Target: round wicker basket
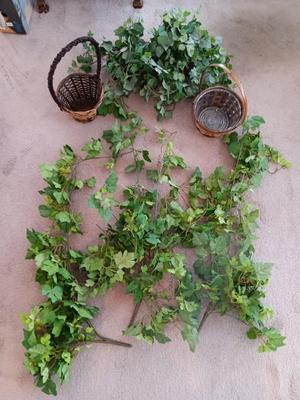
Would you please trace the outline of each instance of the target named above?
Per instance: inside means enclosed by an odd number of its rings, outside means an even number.
[[[103,90],[100,78],[101,66],[101,58],[99,44],[95,39],[86,36],[75,39],[60,51],[52,63],[48,76],[48,88],[54,100],[62,111],[65,111],[72,115],[75,120],[82,122],[88,122],[93,120],[96,116],[97,108],[101,104],[103,97]],[[69,75],[60,82],[55,92],[53,86],[53,79],[56,68],[58,64],[67,52],[80,43],[84,43],[89,42],[95,47],[97,58],[97,67],[96,74],[80,73],[74,73]]]
[[[211,64],[203,70],[200,80],[200,92],[194,101],[194,118],[196,126],[200,132],[204,135],[212,137],[220,137],[231,132],[241,125],[245,119],[247,114],[247,100],[241,83],[234,73],[222,64]],[[241,96],[232,90],[222,86],[214,86],[201,91],[202,84],[205,72],[209,67],[218,67],[223,69],[240,90]]]

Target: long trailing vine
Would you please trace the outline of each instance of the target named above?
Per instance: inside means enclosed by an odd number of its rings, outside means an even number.
[[[134,306],[128,325],[122,333],[152,343],[165,343],[170,341],[165,329],[170,323],[179,328],[191,351],[195,351],[200,331],[206,319],[213,313],[234,317],[246,325],[248,339],[259,339],[259,352],[273,351],[284,344],[284,337],[267,322],[272,316],[272,310],[264,304],[265,289],[270,277],[272,264],[255,260],[254,248],[259,210],[247,201],[247,193],[259,187],[272,162],[278,169],[291,167],[289,162],[275,149],[263,143],[260,128],[264,120],[258,116],[249,117],[243,125],[241,132],[234,132],[223,139],[235,163],[228,173],[220,166],[208,177],[203,177],[199,168],[192,171],[186,162],[175,150],[170,135],[161,128],[155,133],[161,150],[161,159],[153,160],[149,150],[136,146],[136,138],[147,133],[141,119],[134,113],[128,111],[120,99],[106,112],[115,113],[117,104],[125,121],[118,120],[99,137],[90,139],[82,148],[80,156],[67,144],[62,150],[59,158],[54,164],[41,166],[41,175],[47,186],[39,192],[45,200],[39,208],[40,215],[50,221],[49,229],[42,233],[33,229],[26,231],[29,244],[27,259],[34,260],[36,267],[36,279],[46,300],[21,317],[24,324],[25,367],[34,376],[36,385],[48,394],[56,394],[56,381],[65,382],[68,378],[72,360],[84,346],[95,343],[131,347],[127,342],[105,337],[94,328],[93,320],[100,310],[88,304],[91,298],[104,295],[117,284],[122,284],[126,293],[132,295]],[[88,206],[97,210],[100,218],[106,223],[106,228],[100,230],[98,244],[81,251],[70,246],[70,235],[81,235],[81,216],[72,209],[72,192],[82,190],[94,191],[88,196]],[[78,178],[78,171],[85,162],[103,163],[108,172],[104,184],[96,190],[97,180],[94,176],[84,180]],[[125,168],[125,173],[137,175],[137,183],[123,188],[123,198],[119,201],[117,165],[119,159],[125,155],[133,158]],[[177,169],[186,169],[187,180],[181,183],[176,180]],[[104,142],[108,145],[109,153],[103,152]],[[147,183],[142,186],[141,174]]]

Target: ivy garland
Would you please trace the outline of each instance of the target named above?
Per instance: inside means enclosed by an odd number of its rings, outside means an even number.
[[[89,299],[102,295],[117,284],[122,284],[126,292],[132,295],[135,306],[128,327],[122,332],[126,336],[132,336],[150,343],[171,341],[164,331],[167,325],[175,322],[181,326],[182,336],[191,350],[195,351],[199,333],[207,317],[213,313],[232,316],[248,326],[247,335],[249,339],[260,339],[259,352],[273,351],[284,344],[284,337],[273,327],[268,326],[267,321],[272,315],[272,310],[263,303],[272,264],[254,260],[254,243],[259,210],[246,201],[246,193],[259,187],[272,162],[279,168],[287,168],[291,166],[277,150],[263,143],[259,129],[264,120],[258,116],[249,117],[243,125],[241,134],[234,132],[223,139],[234,162],[232,170],[227,174],[223,167],[217,167],[209,177],[203,178],[199,167],[190,172],[186,162],[175,151],[169,134],[161,129],[156,134],[163,152],[157,168],[153,168],[152,157],[148,150],[136,147],[135,139],[148,131],[136,114],[127,111],[119,102],[124,122],[117,121],[98,138],[93,138],[82,147],[83,156],[76,154],[69,145],[64,146],[59,159],[54,164],[41,166],[41,175],[47,186],[40,193],[45,201],[39,208],[41,216],[50,220],[50,229],[42,233],[32,229],[27,231],[29,246],[26,258],[36,263],[36,279],[46,300],[21,317],[24,324],[25,367],[34,376],[36,385],[48,394],[56,394],[56,380],[67,381],[72,360],[85,345],[96,343],[131,347],[129,343],[105,337],[95,330],[92,320],[100,310],[88,304]],[[99,244],[80,251],[70,246],[69,239],[72,234],[81,234],[81,216],[72,210],[72,192],[96,186],[96,177],[82,180],[76,176],[82,163],[103,160],[109,173],[103,186],[89,196],[88,205],[98,211],[99,215],[108,225],[99,235]],[[120,156],[132,155],[132,162],[124,168],[126,172],[138,174],[136,184],[124,188],[122,201],[115,200],[118,183],[116,168]],[[186,169],[190,176],[187,182],[177,182],[174,177],[177,169]],[[147,304],[151,312],[141,318],[141,304]],[[140,173],[148,177],[149,185],[144,186],[139,183]],[[101,154],[104,140],[110,148],[110,155]],[[191,266],[185,250],[193,253],[194,261]],[[163,185],[168,191],[163,197],[160,189]],[[167,281],[169,286],[161,284]],[[114,217],[115,223],[109,222]]]

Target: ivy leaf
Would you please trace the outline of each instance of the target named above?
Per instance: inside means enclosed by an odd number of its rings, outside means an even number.
[[[57,171],[56,166],[52,165],[42,164],[40,167],[40,171],[43,179],[46,181],[47,181],[53,177]]]
[[[131,164],[127,166],[126,165],[125,172],[127,173],[131,173],[136,171],[136,164]]]
[[[261,116],[251,116],[247,118],[243,125],[244,130],[246,131],[251,130],[255,130],[259,128],[265,121]]]
[[[88,206],[92,208],[97,208],[98,212],[101,217],[106,223],[111,219],[113,214],[112,209],[112,208],[115,204],[115,203],[110,193],[108,196],[100,189],[101,190],[95,193],[95,194],[90,196],[88,200]]]
[[[39,212],[41,216],[45,218],[49,218],[51,216],[52,212],[53,211],[51,207],[46,205],[40,205],[39,208]]]
[[[257,262],[253,264],[257,277],[258,280],[264,281],[269,279],[271,272],[272,267],[272,263],[264,263],[260,262],[260,263]]]
[[[121,252],[119,252],[113,256],[115,263],[118,267],[118,268],[125,269],[129,269],[133,267],[135,263],[135,258],[134,253],[129,252],[128,253],[126,249],[123,253]]]
[[[56,214],[56,220],[62,223],[69,223],[73,222],[71,220],[70,213],[65,211],[61,212],[60,212]]]
[[[46,284],[42,286],[42,294],[46,296],[50,299],[52,303],[62,300],[63,295],[63,291],[61,287],[60,286],[56,286],[52,287],[50,285]]]
[[[267,352],[274,351],[278,349],[278,347],[284,346],[284,343],[285,337],[282,336],[276,329],[272,328],[265,328],[261,331],[265,339],[265,342],[259,346],[259,352]]]
[[[85,183],[89,188],[91,188],[95,187],[96,183],[96,178],[94,177],[90,177],[89,179],[85,180],[84,184]]]
[[[172,39],[171,39],[166,31],[162,31],[160,35],[158,36],[157,41],[162,47],[166,49],[168,47],[171,45],[172,45]]]
[[[125,170],[126,173],[139,172],[142,170],[145,164],[143,160],[136,160],[134,164],[131,164],[126,167]]]
[[[86,160],[95,158],[96,157],[100,154],[102,150],[102,146],[101,141],[100,139],[96,139],[92,138],[92,140],[84,145],[81,150],[87,153],[87,154],[85,158]]]
[[[160,241],[160,240],[158,236],[152,233],[151,233],[146,237],[146,241],[151,244],[155,245],[161,242]]]
[[[148,179],[149,179],[155,182],[158,182],[159,176],[159,174],[157,170],[151,169],[152,170],[147,170],[147,175]]]
[[[99,271],[103,270],[104,266],[104,261],[102,258],[95,256],[91,256],[84,258],[84,259],[81,266],[90,272]]]
[[[192,352],[195,352],[197,344],[198,344],[198,332],[197,327],[193,326],[189,324],[184,324],[183,328],[181,332],[183,339],[188,342],[189,347]]]
[[[99,214],[104,221],[105,222],[107,223],[112,217],[113,215],[112,209],[110,208],[107,209],[103,208],[98,208],[98,210]]]
[[[124,331],[123,332],[124,335],[129,336],[137,336],[141,335],[142,331],[142,326],[138,325],[131,325]]]
[[[48,380],[42,387],[42,391],[46,394],[52,395],[56,396],[57,394],[56,386],[54,382],[52,380]]]
[[[255,340],[257,337],[257,330],[253,327],[251,328],[247,331],[247,337],[252,340]]]
[[[65,323],[66,319],[66,315],[58,315],[55,320],[53,324],[52,333],[55,337],[59,337],[60,334]]]
[[[109,193],[113,193],[116,191],[117,185],[118,177],[115,171],[111,171],[108,177],[105,182],[105,187]]]
[[[55,263],[49,260],[45,260],[42,265],[41,269],[44,271],[48,272],[49,276],[55,275],[60,269],[57,263]]]
[[[144,160],[148,162],[151,162],[150,155],[149,156],[149,151],[147,150],[143,150],[142,153]]]

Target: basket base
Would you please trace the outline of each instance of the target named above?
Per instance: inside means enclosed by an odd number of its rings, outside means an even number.
[[[229,128],[230,123],[229,118],[227,114],[223,109],[216,107],[211,106],[206,108],[201,111],[198,118],[202,125],[206,127],[207,129],[212,130],[218,132],[222,132]]]
[[[69,112],[74,119],[79,122],[84,123],[90,122],[94,120],[96,116],[96,109],[91,109],[93,110],[83,111],[69,111]]]
[[[101,84],[100,91],[100,97],[97,103],[93,105],[91,109],[85,110],[76,111],[68,109],[64,110],[69,113],[75,120],[79,122],[84,123],[90,122],[94,120],[97,114],[97,109],[100,105],[103,99],[103,95],[104,93],[102,85]]]

